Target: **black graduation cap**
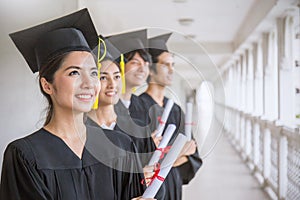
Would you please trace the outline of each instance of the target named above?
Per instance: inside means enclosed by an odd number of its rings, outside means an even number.
[[[103,59],[101,60],[110,60],[115,62],[119,62],[120,57],[121,53],[109,40],[105,38],[101,35],[97,36],[103,41],[101,42],[100,41],[100,58],[97,59],[100,59],[103,55],[105,52],[105,55]],[[94,48],[93,52],[97,57],[99,48],[98,49],[99,42],[97,46],[97,47]],[[106,49],[105,51],[104,46],[103,42],[105,43]]]
[[[145,29],[141,30],[135,31],[114,35],[108,36],[106,37],[120,52],[124,54],[132,51],[141,49],[145,50],[147,46],[147,30]]]
[[[148,46],[149,44],[148,48],[151,49],[156,49],[164,51],[168,51],[167,45],[166,44],[168,40],[172,34],[173,33],[169,33],[161,35],[148,39]]]
[[[33,73],[39,71],[40,68],[51,59],[63,53],[74,51],[90,51],[97,45],[98,39],[96,30],[87,9],[86,8],[68,15],[42,24],[17,32],[10,34],[10,36],[14,43],[25,59]]]

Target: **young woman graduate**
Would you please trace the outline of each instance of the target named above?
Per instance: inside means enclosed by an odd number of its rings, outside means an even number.
[[[136,119],[132,119],[127,115],[117,115],[114,109],[114,105],[118,102],[122,91],[122,79],[124,79],[124,71],[121,70],[119,66],[123,59],[120,52],[107,40],[104,39],[100,36],[103,43],[95,54],[99,57],[98,61],[100,64],[100,75],[101,89],[98,98],[98,104],[97,108],[89,112],[86,123],[92,126],[106,130],[111,130],[111,134],[114,134],[115,130],[120,131],[131,137],[134,143],[137,147],[137,155],[142,163],[141,168],[135,173],[144,173],[142,166],[145,166],[148,162],[152,154],[151,150],[156,147],[150,136],[150,131],[145,127],[137,126],[138,121]],[[157,195],[157,199],[163,199],[164,195],[164,188],[163,186]],[[145,189],[145,185],[140,183],[139,185]],[[151,172],[146,174],[150,176]],[[141,183],[143,178],[139,179]],[[104,57],[100,55],[104,53]]]
[[[150,67],[150,74],[148,80],[148,88],[144,93],[139,96],[145,111],[141,116],[139,113],[132,113],[137,116],[150,126],[152,131],[156,129],[159,123],[166,123],[165,128],[170,124],[175,124],[177,127],[174,134],[171,139],[170,144],[172,144],[178,133],[184,133],[184,114],[181,108],[175,103],[172,108],[168,118],[167,122],[159,122],[158,117],[161,117],[164,107],[169,99],[164,96],[166,87],[171,85],[172,83],[174,68],[174,61],[173,56],[167,49],[166,43],[171,34],[165,34],[149,39],[149,53],[151,54],[153,63]],[[190,180],[194,177],[196,173],[202,164],[202,161],[199,157],[196,146],[195,141],[193,140],[187,142],[181,155],[176,161],[165,181],[166,193],[165,200],[180,200],[182,197],[182,184],[188,184]]]
[[[144,153],[153,152],[158,145],[161,139],[161,137],[158,138],[154,137],[154,133],[149,133],[150,129],[144,125],[146,124],[138,118],[132,116],[131,113],[144,112],[143,108],[137,96],[133,94],[134,89],[140,86],[145,83],[149,73],[149,65],[151,62],[151,56],[146,50],[145,46],[147,46],[147,31],[145,28],[144,30],[140,30],[123,33],[115,35],[107,36],[106,39],[124,55],[124,62],[122,66],[120,66],[123,74],[122,85],[122,94],[120,99],[116,105],[115,103],[115,111],[118,116],[123,116],[119,118],[119,128],[123,130],[128,133],[132,134],[136,133],[136,135],[131,135],[135,138],[141,138],[140,141],[142,141],[144,137],[147,145],[143,145],[145,148],[139,148],[140,145],[137,142],[138,151]],[[149,158],[149,153],[148,156],[143,156],[142,162],[143,166],[148,162]],[[152,138],[153,142],[148,139]]]
[[[84,113],[90,110],[100,88],[97,67],[90,49],[97,45],[97,33],[86,8],[72,14],[10,35],[17,47],[24,57],[33,72],[39,72],[39,82],[41,91],[48,101],[49,105],[46,121],[43,127],[30,135],[12,142],[6,148],[4,156],[0,189],[0,199],[30,199],[39,200],[43,199],[68,200],[130,199],[139,195],[141,191],[135,191],[132,185],[134,178],[132,174],[119,172],[105,163],[99,161],[94,152],[101,152],[101,158],[112,161],[115,166],[130,165],[130,161],[122,158],[118,152],[113,152],[100,142],[102,138],[107,143],[107,134],[97,132],[91,127],[86,127],[83,121]],[[115,143],[125,144],[130,148],[134,148],[131,140],[121,136],[108,138]]]

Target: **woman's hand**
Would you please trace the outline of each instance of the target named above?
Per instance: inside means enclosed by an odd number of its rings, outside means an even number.
[[[156,146],[157,147],[158,147],[162,139],[162,136],[158,137],[156,137],[157,130],[155,130],[151,135],[152,139],[154,142]]]
[[[152,176],[153,178],[155,167],[154,165],[150,166],[147,165],[143,168],[144,178],[145,181],[144,181],[147,187],[150,183],[151,181]]]

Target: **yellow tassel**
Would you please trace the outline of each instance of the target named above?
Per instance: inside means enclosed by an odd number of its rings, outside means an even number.
[[[98,75],[98,79],[100,79],[100,78],[101,62],[104,58],[106,54],[106,46],[104,41],[100,38],[99,37],[98,44],[98,48],[97,63]],[[99,100],[98,97],[99,99],[99,94],[97,94],[95,101],[92,108],[93,109],[95,110],[98,109]],[[102,42],[104,46],[104,51],[102,57],[100,57],[100,48],[101,50],[100,46]]]
[[[124,56],[125,55],[121,54],[121,58],[120,63],[121,72],[122,88],[122,93],[123,95],[126,91],[126,87],[125,74],[125,67]]]

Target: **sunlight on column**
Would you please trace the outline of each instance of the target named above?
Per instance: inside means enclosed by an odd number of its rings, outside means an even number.
[[[213,92],[213,87],[211,83],[204,81],[201,85],[196,94],[196,102],[199,113],[198,112],[199,128],[199,132],[197,140],[199,145],[199,149],[202,149],[209,131],[211,125],[213,114],[213,97],[212,90]]]

